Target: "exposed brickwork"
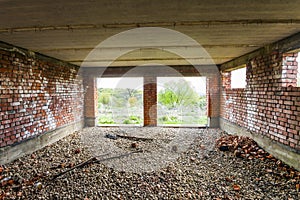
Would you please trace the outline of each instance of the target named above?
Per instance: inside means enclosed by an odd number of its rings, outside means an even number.
[[[69,124],[75,122],[82,120],[83,114],[83,98],[82,81],[77,77],[78,67],[61,62],[56,60],[38,55],[33,55],[25,50],[15,52],[13,51],[0,50],[0,129],[0,146],[3,147],[14,144],[58,128]]]
[[[284,55],[283,53],[282,70],[282,85],[283,87],[287,87],[291,86],[296,87],[297,85],[297,78],[298,66],[297,59],[298,53],[285,53]]]
[[[157,124],[157,78],[155,77],[144,77],[144,126],[156,126]]]
[[[231,73],[229,72],[223,72],[221,78],[223,89],[231,89]]]
[[[94,75],[89,74],[85,74],[83,83],[84,83],[85,94],[84,101],[84,114],[86,121],[86,126],[96,126],[96,119],[98,111],[97,108],[98,99],[97,86],[96,79],[94,76]]]
[[[283,54],[275,52],[269,55],[262,55],[251,60],[247,64],[247,85],[245,89],[231,89],[228,85],[230,76],[226,73],[222,73],[223,92],[221,98],[221,117],[241,126],[246,128],[250,131],[263,135],[299,151],[300,149],[300,88],[290,86],[295,86],[295,76],[297,68],[296,58],[297,54]]]
[[[207,102],[208,104],[207,109],[207,113],[208,117],[219,117],[220,109],[220,82],[219,84],[220,75],[218,74],[210,74],[207,78]]]

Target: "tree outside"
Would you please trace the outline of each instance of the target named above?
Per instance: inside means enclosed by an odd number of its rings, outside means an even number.
[[[203,126],[207,124],[206,109],[206,100],[205,81],[194,83],[182,78],[170,78],[170,80],[163,83],[159,89],[157,94],[158,100],[158,124],[163,125],[188,125]],[[143,93],[142,89],[138,89],[126,87],[104,88],[100,86],[98,89],[98,111],[99,109],[98,123],[104,125],[110,124],[125,125],[143,125]],[[200,84],[204,85],[201,89],[193,87],[196,84]],[[160,80],[158,77],[158,83]]]
[[[159,124],[185,125],[207,125],[206,108],[206,91],[199,92],[195,87],[194,89],[193,84],[185,79],[181,78],[182,79],[177,79],[168,81],[163,84],[163,88],[159,90],[158,95],[158,120]]]
[[[136,86],[134,84],[130,85],[130,84],[122,88],[123,84],[116,85],[112,84],[117,81],[113,79],[105,78],[112,83],[105,88],[101,87],[101,86],[106,84],[99,84],[98,91],[98,124],[101,125],[113,124],[120,125],[122,124],[141,125],[143,124],[143,93],[141,89],[128,88]],[[123,78],[128,82],[133,81],[137,81],[129,78]],[[110,86],[114,88],[106,88]]]

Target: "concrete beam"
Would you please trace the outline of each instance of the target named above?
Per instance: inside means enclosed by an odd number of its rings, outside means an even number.
[[[214,75],[219,72],[216,66],[214,65],[193,66],[189,65],[185,65],[181,66],[142,66],[134,67],[136,66],[120,67],[109,67],[105,68],[101,67],[85,67],[81,68],[81,72],[87,76],[91,75],[98,78],[113,77],[123,77],[121,76],[130,77],[137,77],[150,76],[169,77],[176,76],[174,77],[181,76],[189,76],[193,77],[198,76],[203,76]]]
[[[32,51],[22,47],[17,46],[1,41],[0,42],[0,50],[3,50],[9,52],[13,52],[28,56],[33,57],[31,58],[36,58],[44,61],[48,61],[52,63],[57,63],[57,65],[69,65],[67,66],[73,65],[77,67],[79,66],[77,65],[75,65],[62,60],[45,55],[35,52]]]
[[[120,29],[129,28],[152,27],[172,27],[172,28],[176,27],[189,26],[189,27],[196,26],[203,26],[207,27],[214,26],[221,26],[228,25],[226,26],[239,25],[259,25],[282,24],[300,24],[300,19],[239,19],[237,20],[200,20],[182,21],[170,21],[148,22],[138,22],[118,23],[96,24],[71,24],[57,25],[23,26],[17,26],[10,28],[0,28],[0,33],[4,33],[29,32],[56,31],[63,30],[67,31],[95,29],[114,29],[118,28]]]
[[[283,39],[271,44],[265,46],[249,53],[241,56],[228,62],[221,65],[220,66],[220,70],[223,71],[229,71],[235,67],[245,64],[251,60],[252,59],[260,55],[269,54],[273,52],[274,51],[287,52],[295,49],[299,49],[300,47],[300,32],[297,33],[289,37]]]
[[[109,50],[113,51],[116,50],[130,50],[138,48],[142,48],[140,46],[128,46],[124,47],[81,47],[61,48],[47,48],[33,49],[33,51],[53,52],[59,53],[63,53],[68,52],[73,53],[77,51],[83,51],[90,52],[93,50],[102,50],[100,51]],[[201,44],[201,48],[202,47],[206,49],[219,47],[217,48],[247,48],[260,47],[260,45],[256,44],[231,44],[227,43],[229,44]],[[155,46],[144,46],[143,48],[158,48],[162,49],[171,48],[193,48],[198,49],[200,45],[189,45],[191,46],[181,45],[179,44],[175,46],[174,45],[170,45],[166,46],[167,45]]]

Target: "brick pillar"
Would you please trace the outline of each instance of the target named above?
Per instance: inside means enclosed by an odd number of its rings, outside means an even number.
[[[209,118],[209,127],[213,128],[217,128],[219,127],[220,107],[220,75],[210,75],[207,79],[207,114]]]
[[[155,77],[144,77],[144,126],[157,126],[157,78]]]
[[[84,76],[84,80],[85,96],[84,108],[85,120],[85,126],[92,127],[97,125],[96,119],[97,115],[97,98],[98,100],[97,91],[97,86],[96,79],[95,77],[91,75],[86,75],[88,76]]]

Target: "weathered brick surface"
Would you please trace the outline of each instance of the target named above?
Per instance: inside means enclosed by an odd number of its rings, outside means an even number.
[[[207,105],[207,116],[210,117],[219,117],[220,113],[220,84],[219,82],[220,76],[217,72],[217,74],[209,74],[207,77],[207,88],[206,93],[208,107]]]
[[[50,58],[44,57],[40,55],[36,56],[32,55],[26,51],[22,53],[10,51],[0,50],[0,142],[0,146],[3,147],[14,144],[58,128],[83,119],[83,90],[82,83],[77,74],[79,67],[61,62]]]
[[[300,88],[296,86],[297,65],[296,60],[297,54],[283,54],[275,52],[270,55],[262,55],[251,60],[247,64],[247,85],[245,89],[230,89],[230,73],[226,72],[222,74],[223,91],[221,97],[221,110],[220,108],[221,117],[241,126],[246,128],[251,131],[265,136],[299,151],[300,147]]]
[[[157,78],[155,77],[144,77],[144,121],[144,126],[156,126],[157,124]]]
[[[90,74],[86,74],[84,77],[83,84],[84,84],[85,92],[85,111],[84,113],[85,117],[90,118],[96,118],[98,112],[97,111],[98,95],[97,91],[97,87],[96,78]]]

